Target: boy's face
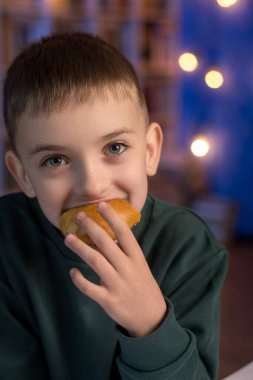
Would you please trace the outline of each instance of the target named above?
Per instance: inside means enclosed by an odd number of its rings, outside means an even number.
[[[143,207],[147,193],[147,175],[154,175],[159,161],[162,138],[162,133],[159,125],[153,123],[146,129],[144,118],[137,103],[129,99],[117,100],[111,97],[107,100],[98,100],[92,104],[86,103],[79,106],[69,106],[61,111],[52,113],[48,116],[32,118],[25,114],[19,119],[17,127],[16,144],[18,155],[9,150],[6,155],[6,164],[21,188],[30,197],[37,197],[44,214],[52,224],[58,227],[60,214],[67,209],[89,203],[116,198],[124,198],[140,211]]]

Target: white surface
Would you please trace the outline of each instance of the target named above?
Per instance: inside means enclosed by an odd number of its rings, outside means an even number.
[[[237,371],[231,375],[223,379],[224,380],[253,380],[253,361],[247,365]]]

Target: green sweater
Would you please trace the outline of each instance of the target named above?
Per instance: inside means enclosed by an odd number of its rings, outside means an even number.
[[[169,306],[169,312],[160,327],[149,336],[138,338],[128,337],[120,327],[115,324],[99,305],[81,293],[73,284],[68,273],[73,266],[78,267],[87,278],[98,283],[97,275],[74,253],[65,246],[61,233],[44,217],[36,199],[30,199],[20,193],[5,196],[0,199],[0,379],[5,380],[103,380],[111,379],[138,380],[163,380],[167,379],[190,380],[215,379],[217,375],[219,332],[219,313],[220,291],[223,283],[227,265],[227,254],[225,249],[211,234],[205,223],[190,210],[155,200],[149,195],[143,210],[141,223],[134,228],[134,233]]]

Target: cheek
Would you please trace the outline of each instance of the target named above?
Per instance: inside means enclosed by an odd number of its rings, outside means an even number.
[[[48,186],[43,186],[45,187],[40,187],[36,193],[37,193],[37,198],[41,208],[43,212],[46,217],[54,226],[58,227],[59,225],[59,216],[60,216],[65,197],[65,195],[63,192],[63,188],[59,186],[52,187]]]
[[[123,171],[120,172],[118,176],[118,183],[121,188],[125,190],[128,195],[130,203],[139,210],[141,210],[145,202],[147,194],[148,188],[148,183],[147,179],[145,163],[137,165],[130,166]]]
[[[124,183],[126,187],[132,188],[134,185],[134,187],[141,183],[145,182],[146,177],[146,171],[145,162],[136,162],[136,161],[131,164],[133,165],[127,165],[123,168],[125,169],[120,169],[117,174],[117,178],[120,179],[121,183]]]

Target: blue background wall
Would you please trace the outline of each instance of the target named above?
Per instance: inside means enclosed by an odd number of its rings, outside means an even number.
[[[193,136],[197,134],[204,134],[211,140],[211,151],[202,161],[209,177],[211,192],[236,201],[239,207],[239,213],[236,228],[236,234],[246,236],[253,236],[253,0],[239,0],[237,5],[229,8],[221,8],[215,0],[189,0],[182,1],[181,10],[181,50],[194,52],[199,60],[199,67],[195,72],[191,73],[182,72],[181,90],[181,106],[180,135],[179,140],[182,148],[187,149]],[[204,79],[207,70],[216,66],[224,75],[224,85],[219,89],[214,90],[206,86]]]

